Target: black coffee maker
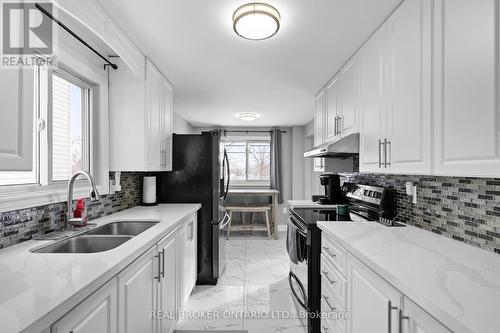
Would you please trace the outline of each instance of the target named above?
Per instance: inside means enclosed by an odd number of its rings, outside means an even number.
[[[341,196],[340,177],[338,174],[330,173],[320,174],[320,183],[325,189],[325,196],[316,196],[316,202],[320,204],[338,204],[342,203]]]

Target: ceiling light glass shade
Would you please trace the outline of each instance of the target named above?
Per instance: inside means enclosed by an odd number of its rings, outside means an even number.
[[[259,117],[258,114],[250,112],[245,112],[247,113],[241,113],[237,115],[239,119],[243,120],[244,121],[253,121],[257,119]]]
[[[233,29],[238,35],[246,39],[253,40],[262,40],[267,39],[275,35],[278,31],[280,27],[280,15],[276,8],[263,3],[249,3],[237,8],[233,15]]]

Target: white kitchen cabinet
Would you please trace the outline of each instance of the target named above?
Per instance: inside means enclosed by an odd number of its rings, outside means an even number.
[[[117,323],[117,279],[113,278],[89,297],[51,326],[51,333],[66,333],[70,332],[87,333],[93,333],[97,332],[104,333],[115,333],[119,332],[116,327]]]
[[[179,268],[180,272],[179,276],[181,277],[180,282],[180,310],[184,307],[196,283],[197,275],[197,222],[196,215],[191,215],[184,226],[179,229],[179,236],[178,257],[180,261]]]
[[[498,100],[499,88],[499,64],[498,60],[499,46],[499,5],[497,0],[486,0],[476,1],[458,0],[454,1],[436,0],[434,16],[435,83],[434,88],[434,126],[435,142],[434,146],[435,174],[442,175],[490,176],[498,177],[500,173],[500,110]]]
[[[159,272],[160,280],[158,287],[158,310],[165,315],[163,319],[159,321],[159,325],[158,332],[165,333],[173,332],[177,321],[177,316],[179,297],[179,283],[181,279],[179,275],[178,262],[178,252],[177,248],[179,244],[178,240],[181,236],[178,230],[168,235],[162,240],[158,244],[160,268]]]
[[[391,173],[429,174],[432,170],[432,115],[431,86],[432,69],[431,65],[432,53],[431,49],[432,37],[432,0],[405,0],[387,21],[388,37],[388,58],[389,70],[388,86],[387,129],[384,162],[387,161],[387,167]]]
[[[155,66],[150,61],[146,59],[143,77],[136,77],[131,70],[121,64],[120,59],[116,59],[120,69],[110,72],[109,102],[110,134],[110,170],[115,171],[170,171],[172,167],[172,135],[173,113],[173,88],[167,80]]]
[[[339,137],[340,133],[338,126],[339,121],[340,107],[340,103],[339,78],[335,77],[332,81],[328,83],[325,89],[326,93],[326,102],[327,100],[325,111],[325,124],[324,128],[325,132],[325,136],[324,138],[325,142],[333,142]]]
[[[452,333],[452,331],[445,327],[437,320],[429,314],[423,309],[406,297],[404,299],[404,311],[401,312],[402,320],[401,322],[402,326],[402,333]]]
[[[378,333],[397,332],[398,327],[398,310],[401,309],[403,298],[402,294],[370,269],[362,263],[352,256],[349,256],[348,263],[347,283],[348,295],[348,309],[351,313],[351,319],[348,323],[348,332],[353,333]]]
[[[386,131],[385,113],[387,101],[386,98],[387,91],[386,86],[387,75],[385,75],[387,64],[386,59],[387,27],[384,25],[377,31],[363,47],[360,52],[361,71],[360,100],[361,117],[360,134],[360,163],[359,167],[361,172],[382,172],[381,163],[381,148],[380,141],[383,137]]]
[[[326,92],[323,88],[315,97],[315,102],[314,125],[314,147],[317,147],[323,145],[325,141],[325,129],[326,105],[327,101],[326,100]]]
[[[118,275],[118,287],[119,311],[118,318],[119,332],[125,333],[144,332],[155,332],[157,322],[151,315],[151,311],[156,310],[157,298],[157,286],[159,278],[158,260],[156,259],[158,255],[156,245],[138,259],[130,266]]]
[[[358,55],[355,55],[343,68],[339,77],[339,88],[340,96],[338,104],[337,113],[338,120],[337,125],[338,136],[344,137],[358,131],[358,120],[359,98],[360,74],[359,62]]]
[[[393,14],[383,26],[378,30],[361,50],[361,101],[362,115],[360,159],[360,172],[375,172],[417,174],[428,174],[432,172],[432,114],[431,91],[431,43],[432,39],[431,24],[432,11],[431,0],[406,0]]]
[[[2,105],[2,111],[0,115],[0,171],[31,171],[33,167],[33,147],[34,123],[34,81],[35,75],[33,69],[24,69],[20,67],[11,69],[2,69],[2,73],[0,77],[0,88],[2,92],[0,99],[0,105]]]

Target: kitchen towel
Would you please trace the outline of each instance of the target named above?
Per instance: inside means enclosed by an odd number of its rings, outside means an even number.
[[[299,259],[298,256],[297,240],[298,236],[298,230],[296,226],[289,222],[288,221],[287,228],[287,235],[286,248],[291,261],[295,264],[298,264]]]

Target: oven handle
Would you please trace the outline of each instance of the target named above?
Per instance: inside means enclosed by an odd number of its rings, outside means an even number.
[[[290,288],[294,296],[298,302],[303,308],[307,310],[307,307],[305,303],[307,302],[307,297],[306,297],[303,285],[295,274],[291,271],[289,273],[289,282]],[[301,294],[303,299],[303,301],[300,299],[293,286],[292,282],[292,278],[296,281],[300,289]]]
[[[297,229],[297,232],[303,236],[303,237],[307,237],[307,236],[306,232],[304,232],[301,225],[297,222],[296,222],[295,218],[291,215],[289,215],[289,219],[292,223]]]

